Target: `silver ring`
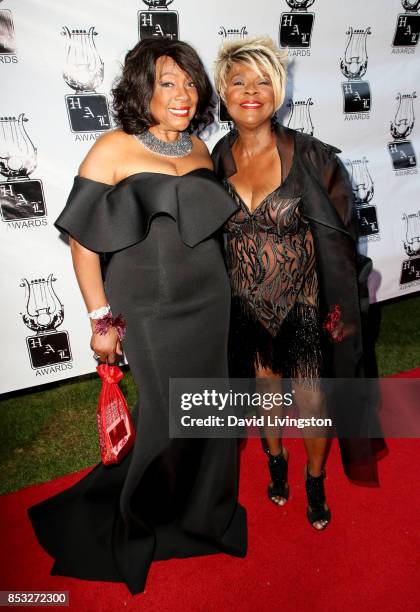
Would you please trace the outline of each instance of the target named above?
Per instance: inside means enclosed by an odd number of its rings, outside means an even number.
[[[100,356],[98,354],[94,353],[93,352],[93,357],[98,360],[100,359]]]

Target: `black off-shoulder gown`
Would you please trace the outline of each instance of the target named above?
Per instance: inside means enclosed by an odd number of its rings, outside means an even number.
[[[238,503],[238,452],[236,439],[168,439],[168,382],[171,377],[227,377],[227,342],[230,302],[230,288],[217,231],[236,209],[210,169],[198,169],[182,176],[140,172],[112,186],[77,176],[65,208],[55,224],[91,251],[112,253],[105,280],[106,295],[114,313],[121,313],[128,319],[124,350],[139,391],[139,402],[132,412],[137,434],[135,446],[119,465],[107,466],[100,464],[74,486],[30,508],[28,513],[40,543],[55,560],[51,573],[85,579],[125,582],[132,594],[143,591],[151,561],[223,552],[238,556],[246,555],[246,512]]]

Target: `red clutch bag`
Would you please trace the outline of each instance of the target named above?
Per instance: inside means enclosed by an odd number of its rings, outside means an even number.
[[[118,366],[105,364],[101,364],[96,367],[98,373],[102,380],[102,385],[99,397],[97,412],[97,420],[101,458],[102,463],[106,465],[118,463],[128,452],[132,448],[135,438],[135,432],[131,417],[126,401],[118,384],[123,377],[123,373]]]

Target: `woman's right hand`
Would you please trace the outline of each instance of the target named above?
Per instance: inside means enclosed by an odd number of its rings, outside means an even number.
[[[116,355],[122,355],[123,353],[121,343],[116,330],[113,326],[104,334],[100,334],[94,331],[93,330],[90,346],[93,351],[101,362],[106,362],[111,365],[116,362]]]

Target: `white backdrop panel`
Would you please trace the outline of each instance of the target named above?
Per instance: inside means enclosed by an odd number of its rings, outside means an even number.
[[[0,75],[2,87],[0,106],[0,204],[2,316],[4,342],[0,367],[2,372],[1,393],[91,372],[96,365],[89,348],[90,327],[73,272],[68,246],[52,225],[64,205],[79,164],[97,137],[111,127],[105,101],[127,51],[139,40],[139,11],[147,11],[142,21],[154,24],[149,34],[174,34],[174,11],[178,16],[178,37],[194,45],[211,74],[218,47],[225,37],[266,34],[291,46],[286,102],[279,114],[282,121],[339,147],[352,175],[361,230],[360,248],[374,260],[374,270],[370,279],[371,301],[380,301],[420,290],[420,183],[416,155],[419,151],[418,100],[415,95],[420,73],[419,37],[420,27],[420,0],[409,0],[258,0],[169,1],[149,0],[150,8],[142,0],[72,0],[71,4],[47,0],[0,0]],[[204,136],[210,150],[231,125],[219,120]],[[73,42],[69,55],[63,28],[68,28]],[[345,56],[349,29],[354,29],[351,43]],[[94,52],[87,32],[94,27]],[[342,83],[348,92],[344,100]]]

